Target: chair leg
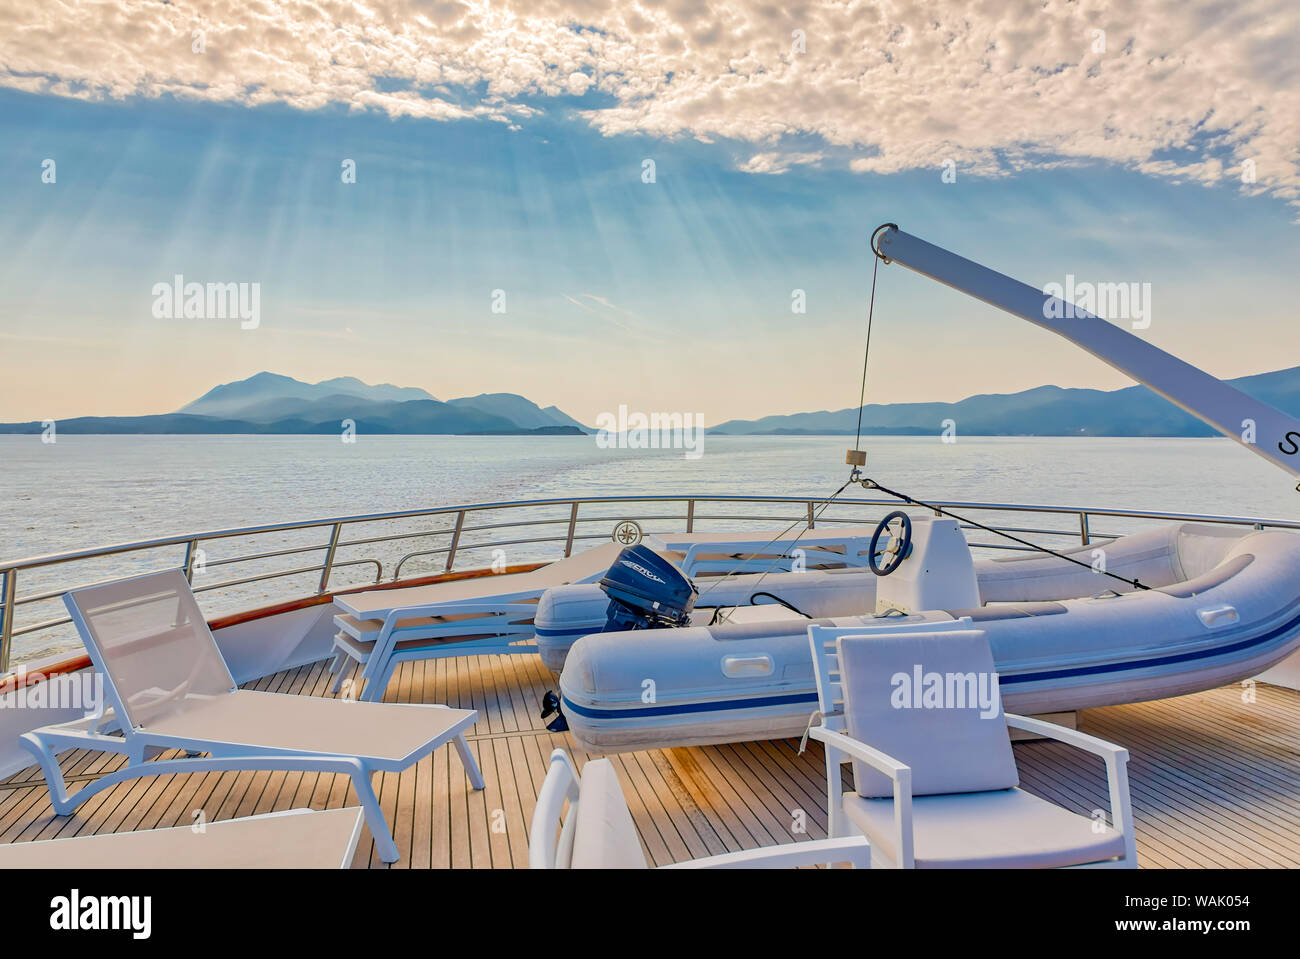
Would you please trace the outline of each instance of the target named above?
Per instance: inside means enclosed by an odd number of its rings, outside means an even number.
[[[331,694],[336,695],[338,694],[352,669],[350,667],[350,662],[341,652],[336,658],[337,670],[334,681],[331,687]],[[331,673],[333,673],[335,668],[335,664],[331,664]],[[338,663],[339,658],[344,658],[344,662]]]
[[[63,816],[70,815],[77,807],[70,803],[65,780],[56,755],[40,738],[30,732],[20,736],[20,742],[36,759],[43,773],[55,815]]]
[[[485,788],[485,783],[477,763],[470,749],[463,733],[456,736],[454,742],[467,775],[474,789],[481,790]]]
[[[390,657],[379,669],[372,671],[372,675],[366,681],[365,687],[362,693],[358,698],[363,701],[378,702],[382,701],[397,666],[397,662]]]
[[[366,821],[376,845],[376,850],[381,860],[387,863],[396,862],[400,857],[396,846],[370,780],[370,770],[364,770],[351,776],[353,785],[363,808]]]
[[[828,838],[840,838],[847,835],[841,822],[843,801],[842,768],[838,760],[839,756],[832,756],[828,746],[827,753],[827,813],[828,817],[827,832]]]
[[[122,782],[152,773],[155,768],[160,772],[175,771],[170,768],[184,761],[178,760],[162,761],[158,764],[146,763],[129,755],[127,764],[113,772],[101,776],[70,795],[54,751],[34,733],[26,733],[19,737],[23,746],[36,757],[44,776],[54,813],[59,816],[69,816],[90,797]]]

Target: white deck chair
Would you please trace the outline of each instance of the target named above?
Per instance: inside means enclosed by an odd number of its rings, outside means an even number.
[[[604,575],[622,547],[615,543],[606,543],[527,572],[476,577],[409,587],[340,594],[334,597],[336,634],[329,672],[336,676],[331,692],[338,693],[345,682],[349,660],[362,667],[357,685],[363,688],[358,698],[364,701],[381,701],[394,669],[402,661],[485,654],[536,654],[536,643],[526,642],[534,636],[533,618],[538,600],[547,589],[556,586],[597,581]]]
[[[947,868],[1137,867],[1137,855],[1126,770],[1127,750],[1070,728],[1002,712],[1000,696],[970,707],[973,687],[997,690],[997,678],[986,635],[962,619],[936,631],[933,624],[917,624],[917,628],[866,632],[860,627],[809,627],[823,725],[810,727],[809,735],[825,744],[828,782],[828,831],[832,837],[858,832],[869,839],[871,866]],[[1099,809],[1090,819],[1021,790],[1007,726],[1079,747],[1104,759],[1109,783],[1111,825]],[[908,695],[918,672],[938,675],[943,681],[937,707]],[[841,763],[853,762],[855,792],[842,791]]]
[[[446,743],[454,743],[473,787],[481,790],[485,785],[463,733],[476,722],[477,712],[431,705],[363,703],[238,689],[181,570],[149,574],[68,593],[63,597],[97,671],[103,676],[106,698],[92,715],[71,722],[39,728],[20,737],[42,768],[56,815],[68,815],[94,793],[139,776],[214,770],[293,770],[340,773],[351,777],[381,859],[393,863],[399,856],[369,778],[374,771],[401,771]],[[69,796],[57,758],[58,750],[80,748],[125,754],[127,764]],[[149,761],[169,748],[187,751],[185,758]]]
[[[330,693],[338,693],[348,679],[347,661],[355,661],[362,669],[351,690],[359,701],[381,701],[395,671],[402,662],[474,655],[536,653],[536,642],[520,642],[534,636],[536,604],[506,601],[497,603],[439,603],[391,610],[383,620],[361,619],[345,614],[335,615],[334,657],[328,669],[335,677]]]
[[[615,769],[608,759],[587,761],[580,776],[566,750],[557,748],[551,755],[548,771],[540,791],[529,831],[529,868],[649,868]],[[661,868],[772,868],[837,863],[866,867],[870,859],[866,842],[861,836],[836,839],[808,840],[719,855],[672,864]]]
[[[297,809],[206,824],[200,829],[192,825],[100,835],[16,843],[0,845],[0,868],[58,869],[195,868],[349,868],[355,855],[363,821],[362,809],[350,807],[323,811]]]

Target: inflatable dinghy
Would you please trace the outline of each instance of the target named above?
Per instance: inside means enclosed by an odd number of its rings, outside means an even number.
[[[550,663],[564,662],[560,683],[562,707],[577,743],[594,753],[791,737],[802,734],[817,703],[807,625],[861,626],[863,634],[970,620],[987,634],[999,675],[1007,711],[1034,714],[1148,700],[1204,690],[1256,675],[1300,648],[1300,536],[1282,531],[1249,531],[1186,522],[1067,552],[1091,564],[1085,568],[1053,555],[1027,555],[975,562],[955,520],[912,516],[913,542],[891,575],[878,577],[859,570],[765,576],[759,587],[794,608],[758,604],[736,610],[728,624],[600,632],[609,600],[598,586],[572,586],[549,591],[538,608],[538,641]],[[733,589],[717,601],[748,601],[755,587],[743,578],[715,590]],[[690,622],[714,615],[714,609],[695,609]],[[1102,570],[1141,584],[1124,583]]]
[[[854,615],[875,609],[876,576],[864,569],[847,568],[840,570],[774,573],[765,576],[745,575],[714,582],[703,581],[697,584],[699,596],[688,615],[691,625],[707,625],[720,610],[754,605],[770,612],[781,609],[780,603],[787,603],[813,618]],[[536,643],[544,665],[557,675],[561,672],[570,649],[580,637],[603,631],[607,623],[611,598],[599,583],[568,585],[547,590],[540,599],[534,620]]]

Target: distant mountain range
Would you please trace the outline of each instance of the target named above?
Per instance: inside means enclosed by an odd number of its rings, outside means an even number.
[[[1104,436],[1214,436],[1218,432],[1143,386],[1106,391],[1045,386],[1017,393],[978,395],[953,403],[870,404],[862,407],[862,433],[880,435],[927,435],[940,433],[944,419],[954,420],[959,435]],[[769,416],[754,420],[731,420],[714,427],[709,433],[731,435],[854,434],[859,408]],[[1226,381],[1242,391],[1289,414],[1300,416],[1300,366]]]
[[[422,389],[381,384],[371,386],[349,376],[311,384],[265,371],[243,380],[217,387],[173,413],[147,416],[70,418],[56,423],[62,433],[339,434],[343,420],[352,420],[361,434],[578,435],[593,431],[554,406],[543,409],[518,394],[498,393],[440,401]],[[1045,386],[1017,393],[978,395],[953,403],[872,404],[862,407],[863,434],[926,435],[941,432],[944,420],[952,419],[960,435],[1101,436],[1213,436],[1215,431],[1143,386],[1106,391]],[[746,435],[854,434],[859,409],[768,416],[755,420],[730,420],[710,430],[711,434]],[[1300,416],[1300,366],[1227,381],[1250,395],[1295,416]],[[41,433],[41,422],[0,424],[0,433]]]
[[[244,380],[220,385],[173,413],[146,416],[69,418],[56,423],[62,433],[328,434],[341,432],[343,420],[351,420],[360,434],[489,434],[580,435],[589,430],[554,406],[543,409],[520,395],[500,393],[440,401],[422,389],[381,384],[371,386],[348,376],[311,384],[264,371]],[[0,424],[1,433],[40,433],[41,422]]]

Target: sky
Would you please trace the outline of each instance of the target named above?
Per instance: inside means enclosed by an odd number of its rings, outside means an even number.
[[[268,370],[311,382],[342,375],[423,388],[439,398],[512,391],[593,424],[601,411],[696,412],[706,421],[856,406],[872,266],[866,238],[884,221],[1036,286],[1067,281],[1150,284],[1150,326],[1138,334],[1223,379],[1300,364],[1296,298],[1300,220],[1300,10],[1294,3],[793,3],[561,0],[497,3],[421,2],[101,2],[87,6],[0,1],[0,421],[169,412],[219,384]],[[867,402],[946,401],[1043,385],[1120,389],[1131,381],[1063,340],[893,265],[879,270]],[[259,322],[155,316],[155,286],[180,274],[186,282],[259,284]]]

